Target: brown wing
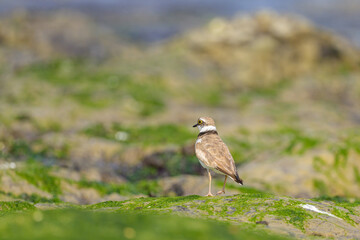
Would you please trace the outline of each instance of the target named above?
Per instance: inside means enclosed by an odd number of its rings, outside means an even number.
[[[213,135],[204,136],[201,142],[197,144],[196,149],[196,154],[200,161],[201,161],[206,165],[223,173],[235,179],[237,175],[235,163],[231,154],[228,148],[225,144],[217,134],[211,134]]]

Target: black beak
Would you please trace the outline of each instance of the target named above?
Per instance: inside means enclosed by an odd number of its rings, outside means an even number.
[[[200,124],[196,123],[198,124],[193,125],[193,127],[196,127]]]

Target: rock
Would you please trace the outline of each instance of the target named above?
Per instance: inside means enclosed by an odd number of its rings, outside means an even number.
[[[30,195],[35,194],[39,196],[44,198],[51,199],[52,195],[51,194],[40,189],[21,178],[16,175],[13,170],[7,170],[9,171],[3,171],[0,175],[1,177],[1,181],[0,190],[6,193],[10,193],[16,196],[20,196],[21,194],[25,194]]]
[[[123,196],[116,193],[112,193],[110,194],[105,196],[98,201],[98,202],[111,201],[122,201],[127,200],[131,197],[125,196]]]
[[[209,23],[207,28],[192,31],[180,41],[175,40],[174,47],[183,49],[184,55],[189,64],[196,64],[199,68],[206,67],[211,71],[215,69],[224,76],[221,85],[226,84],[227,88],[241,90],[270,86],[285,78],[291,79],[303,75],[310,74],[314,71],[322,71],[330,66],[340,66],[344,64],[356,70],[360,60],[358,50],[342,38],[334,34],[318,28],[305,19],[298,16],[283,15],[267,11],[262,11],[252,15],[243,15],[230,20],[215,18]]]
[[[186,207],[180,206],[176,206],[172,207],[172,210],[176,212],[184,212],[189,211]]]
[[[263,218],[265,220],[262,220],[268,222],[268,227],[272,229],[274,231],[278,233],[285,234],[294,237],[303,237],[305,236],[303,232],[301,230],[290,224],[285,221],[282,218],[273,216],[272,215],[268,215]]]
[[[35,15],[25,11],[20,11],[14,12],[12,16],[7,18],[3,18],[0,24],[0,37],[1,41],[0,46],[1,51],[5,56],[0,61],[6,59],[8,64],[15,68],[30,64],[39,61],[52,59],[55,57],[60,57],[64,58],[69,57],[88,58],[98,62],[107,59],[113,54],[119,54],[121,50],[121,45],[114,34],[110,30],[103,27],[96,27],[95,23],[87,16],[79,12],[67,11],[59,11],[48,13],[39,13]]]
[[[266,221],[257,221],[256,224],[262,224],[267,226],[270,224]]]
[[[77,160],[72,162],[80,164],[84,168],[91,167],[98,164],[103,164],[106,162],[110,162],[115,161],[114,159],[118,157],[118,154],[121,148],[121,147],[118,143],[104,139],[98,138],[77,138],[78,142],[76,144],[76,149],[74,146],[71,150],[69,154],[72,159],[76,159]]]
[[[80,172],[81,176],[88,181],[93,181],[98,182],[102,181],[102,177],[99,171],[99,169],[93,168],[89,168],[85,170]]]
[[[356,180],[356,173],[353,168],[360,169],[360,155],[352,150],[346,160],[346,165],[334,167],[334,155],[326,151],[321,152],[317,151],[300,156],[285,157],[275,161],[271,160],[257,161],[250,162],[242,166],[238,171],[246,181],[248,185],[260,189],[271,191],[280,194],[285,194],[296,197],[317,197],[322,195],[360,197],[360,187]]]
[[[43,210],[48,210],[61,209],[65,209],[71,207],[72,207],[72,205],[68,203],[38,203],[34,205],[37,208]]]
[[[347,213],[344,208],[336,205],[335,202],[318,202],[312,201],[311,206],[315,209],[322,209],[322,213],[317,212],[300,207],[310,202],[305,199],[297,199],[289,197],[278,197],[268,194],[259,195],[258,193],[250,194],[245,194],[235,195],[237,196],[215,197],[202,197],[194,195],[178,198],[146,198],[133,200],[129,199],[120,204],[115,202],[106,204],[105,208],[97,210],[107,211],[113,203],[117,210],[125,209],[128,211],[146,210],[154,214],[159,214],[163,213],[222,221],[233,224],[245,223],[247,227],[279,233],[289,237],[307,239],[316,236],[327,238],[346,239],[356,239],[360,238],[360,227],[348,221],[347,216],[355,216],[359,214],[356,205],[352,207],[348,206],[351,211]],[[337,216],[330,216],[326,214],[336,212]],[[325,211],[322,206],[328,206]]]
[[[166,162],[167,160],[176,154],[177,153],[173,150],[164,150],[166,151],[156,152],[151,154],[144,157],[143,161],[142,161],[145,166],[152,167],[159,169],[159,171],[164,170],[165,170]]]
[[[63,192],[60,198],[62,201],[71,203],[80,204],[91,204],[99,202],[101,198],[100,194],[95,189],[91,188],[79,188],[76,186],[63,181],[61,185]]]
[[[79,172],[71,169],[65,168],[57,168],[56,170],[52,171],[52,175],[53,175],[60,178],[72,180],[76,181],[80,181],[81,180],[81,176]]]
[[[193,143],[182,146],[181,151],[181,153],[185,156],[194,156],[195,154],[195,142],[193,142]]]
[[[180,196],[195,195],[203,195],[207,194],[208,190],[208,180],[207,176],[203,176],[181,175],[183,176],[169,177],[163,178],[159,180],[159,184],[163,192],[163,195],[168,196]],[[227,188],[225,195],[228,196],[240,193],[240,192],[232,188]],[[212,189],[213,195],[222,188],[220,187],[216,187],[215,184],[212,184]]]

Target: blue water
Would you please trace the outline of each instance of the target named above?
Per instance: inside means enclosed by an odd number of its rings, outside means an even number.
[[[239,13],[249,13],[264,9],[270,9],[279,12],[290,13],[302,15],[324,28],[337,32],[344,36],[360,47],[360,0],[244,0],[10,0],[0,0],[0,14],[6,14],[20,8],[35,11],[50,11],[60,9],[75,9],[88,14],[100,23],[113,28],[116,32],[129,38],[134,41],[151,42],[166,39],[189,29],[196,27],[200,27],[212,18],[218,16],[230,18]]]

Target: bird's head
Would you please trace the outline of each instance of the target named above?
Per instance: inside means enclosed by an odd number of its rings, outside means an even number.
[[[209,117],[200,117],[195,125],[192,126],[194,127],[198,127],[199,131],[201,132],[216,131],[215,123],[213,119]]]

